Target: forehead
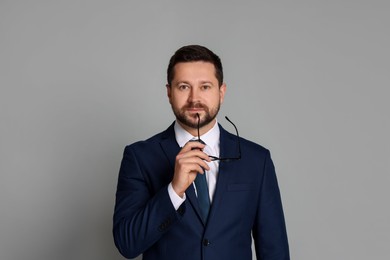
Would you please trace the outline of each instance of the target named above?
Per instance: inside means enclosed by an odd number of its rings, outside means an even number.
[[[183,62],[177,63],[174,67],[173,81],[177,81],[193,79],[199,79],[217,81],[216,72],[216,70],[214,64],[209,62],[199,61],[195,61],[197,62]]]

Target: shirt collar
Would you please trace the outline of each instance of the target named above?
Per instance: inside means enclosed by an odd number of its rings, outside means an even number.
[[[209,146],[213,147],[217,146],[218,148],[219,144],[220,130],[218,126],[217,119],[214,125],[209,131],[199,137],[204,142]],[[197,139],[197,136],[193,136],[188,132],[176,121],[175,120],[174,128],[176,140],[180,147],[183,147],[188,141],[193,139]]]

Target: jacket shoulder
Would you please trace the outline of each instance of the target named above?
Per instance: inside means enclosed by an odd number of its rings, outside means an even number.
[[[133,143],[129,144],[125,147],[125,151],[131,149],[138,149],[136,150],[143,149],[150,149],[150,148],[158,146],[161,141],[170,138],[175,138],[174,133],[173,124],[171,124],[167,129],[148,138],[148,139],[137,141]]]
[[[253,141],[252,141],[240,136],[239,139],[241,149],[260,155],[266,155],[270,154],[270,153],[269,149]],[[223,128],[220,125],[221,135],[221,139],[228,139],[232,142],[237,142],[237,136],[227,131]]]

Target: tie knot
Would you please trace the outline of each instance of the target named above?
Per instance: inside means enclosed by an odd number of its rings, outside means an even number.
[[[194,139],[189,140],[189,142],[200,142],[202,144],[206,144],[203,140],[196,138],[192,138]]]

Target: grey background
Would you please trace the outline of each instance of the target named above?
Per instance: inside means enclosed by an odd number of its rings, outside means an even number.
[[[111,225],[117,176],[124,146],[163,130],[174,120],[165,93],[165,72],[169,57],[182,45],[194,43],[206,45],[220,55],[223,60],[228,90],[219,121],[232,131],[221,115],[228,115],[237,125],[241,135],[270,148],[275,162],[285,210],[292,259],[308,260],[319,259],[389,259],[390,225],[389,192],[390,154],[389,85],[390,5],[387,1],[94,1],[0,1],[0,260],[37,259],[123,259],[116,250],[112,240]]]

